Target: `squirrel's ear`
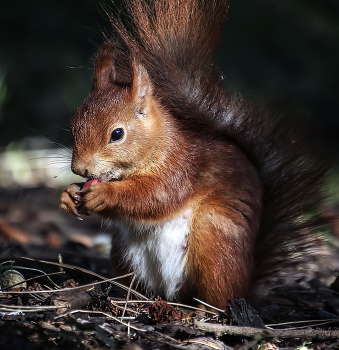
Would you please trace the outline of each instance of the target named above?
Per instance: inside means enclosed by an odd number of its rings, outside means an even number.
[[[100,47],[97,56],[95,60],[95,67],[93,85],[93,90],[97,90],[105,87],[110,84],[123,87],[130,87],[132,79],[132,75],[131,60],[129,54],[119,49],[114,45],[109,42]]]
[[[152,86],[147,72],[143,65],[139,64],[135,66],[132,84],[132,95],[135,102],[135,114],[139,117],[147,117],[147,102],[148,98],[152,93]]]
[[[131,85],[132,76],[131,63],[131,59],[129,55],[129,54],[119,51],[118,51],[114,58],[112,65],[113,69],[112,77],[113,79],[114,84],[117,85],[128,87]]]

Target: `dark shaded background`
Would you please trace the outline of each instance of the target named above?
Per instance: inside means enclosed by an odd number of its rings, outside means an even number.
[[[263,100],[279,114],[286,112],[307,117],[305,123],[315,123],[318,131],[324,134],[332,151],[339,151],[338,85],[339,81],[339,0],[333,0],[232,0],[218,60],[229,86],[252,99]],[[77,0],[66,2],[51,0],[17,1],[2,1],[0,12],[0,84],[0,148],[15,140],[19,141],[38,134],[49,135],[62,142],[69,144],[69,134],[63,129],[68,127],[72,115],[85,98],[91,87],[93,60],[97,46],[102,42],[101,30],[111,28],[101,6],[114,7],[110,0],[91,1]],[[1,99],[6,91],[5,98]]]

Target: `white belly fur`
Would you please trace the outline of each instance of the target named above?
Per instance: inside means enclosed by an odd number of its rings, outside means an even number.
[[[187,241],[190,228],[191,209],[187,209],[185,212],[167,221],[153,223],[129,221],[120,221],[115,223],[119,231],[119,243],[123,249],[125,262],[131,266],[131,270],[135,272],[138,280],[142,282],[146,288],[155,292],[165,294],[167,299],[173,299],[184,282],[184,271],[186,259]]]

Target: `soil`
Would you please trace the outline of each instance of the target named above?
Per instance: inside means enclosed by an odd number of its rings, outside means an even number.
[[[190,306],[171,304],[155,295],[142,295],[128,284],[122,286],[111,280],[109,268],[109,223],[103,223],[99,217],[91,216],[80,221],[57,209],[61,190],[45,187],[0,189],[0,260],[2,274],[0,278],[0,349],[113,349],[117,348],[134,349],[250,349],[297,349],[320,349],[339,348],[339,313],[339,300],[337,294],[328,289],[338,290],[338,281],[329,286],[329,278],[318,273],[311,281],[304,280],[298,284],[276,287],[268,294],[263,303],[252,308],[243,299],[238,299],[222,313],[195,312]],[[197,321],[203,321],[207,324],[218,325],[237,325],[244,328],[244,334],[219,336],[216,331],[206,331],[199,327]],[[313,329],[311,338],[298,337],[288,338],[274,336],[274,329],[292,329],[298,330]],[[257,327],[260,337],[244,335],[247,327]],[[265,328],[265,333],[260,333]]]

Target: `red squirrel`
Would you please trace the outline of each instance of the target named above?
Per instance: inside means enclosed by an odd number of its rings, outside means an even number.
[[[313,161],[304,144],[288,121],[274,118],[259,107],[254,107],[227,92],[222,76],[213,63],[214,54],[219,42],[228,7],[227,1],[209,0],[126,0],[127,19],[123,16],[112,19],[113,33],[99,49],[95,62],[93,86],[89,96],[78,110],[71,124],[73,148],[72,171],[89,180],[84,184],[72,184],[61,194],[60,207],[78,218],[83,214],[97,213],[112,221],[112,262],[117,273],[127,269],[134,271],[138,279],[145,288],[169,299],[188,300],[194,297],[223,309],[234,296],[250,297],[259,281],[304,258],[303,251],[311,247],[316,237],[314,228],[323,222],[319,208],[322,202],[321,186],[326,175],[326,164]]]

